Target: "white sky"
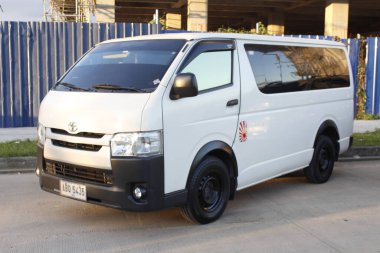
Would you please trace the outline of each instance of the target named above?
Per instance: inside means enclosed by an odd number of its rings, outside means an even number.
[[[3,10],[2,13],[0,9],[0,21],[42,21],[43,17],[43,0],[0,0],[0,4]]]

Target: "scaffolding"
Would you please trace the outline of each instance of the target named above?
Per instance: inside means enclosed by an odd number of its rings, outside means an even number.
[[[44,21],[52,21],[73,22],[91,22],[91,16],[94,12],[95,0],[44,0]]]

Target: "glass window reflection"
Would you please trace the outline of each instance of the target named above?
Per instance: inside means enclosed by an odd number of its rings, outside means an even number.
[[[255,45],[245,45],[246,52],[259,89],[261,92],[269,94],[274,93],[292,92],[321,89],[349,87],[349,78],[347,61],[343,50],[334,48],[301,47],[291,46]]]

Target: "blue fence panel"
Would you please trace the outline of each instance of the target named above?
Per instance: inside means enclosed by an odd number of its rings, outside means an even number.
[[[28,82],[28,77],[27,54],[27,48],[28,50],[27,42],[27,38],[28,28],[26,23],[19,23],[19,31],[20,35],[18,39],[19,39],[19,50],[20,48],[19,57],[20,69],[19,73],[20,79],[20,84],[27,84]],[[29,119],[29,112],[28,110],[30,101],[28,92],[29,88],[27,87],[25,88],[23,87],[20,93],[22,98],[21,103],[21,120],[22,124],[30,124]]]
[[[348,51],[350,59],[351,66],[354,82],[354,102],[355,106],[357,104],[356,91],[357,91],[358,83],[357,75],[358,73],[359,56],[360,44],[360,40],[356,39],[351,39],[342,41],[348,45]],[[355,107],[355,116],[356,114],[356,106]]]
[[[52,86],[76,60],[97,43],[109,39],[160,33],[161,26],[149,24],[140,24],[118,23],[113,24],[83,23],[41,22],[0,22],[0,127],[17,127],[36,126],[39,107],[40,102]]]
[[[132,37],[141,35],[142,27],[141,29],[140,24],[138,24],[132,23],[131,28],[132,29],[131,34]]]
[[[115,26],[116,28],[115,24],[108,24],[108,39],[112,39],[117,37],[116,36],[117,33],[115,33]]]
[[[133,36],[132,33],[133,33],[132,30],[133,24],[128,24],[124,23],[123,26],[124,26],[123,29],[124,34],[122,35],[125,37]]]
[[[380,42],[378,38],[367,38],[367,49],[366,82],[366,93],[367,99],[365,109],[366,113],[375,114],[379,114],[380,110],[380,60],[379,58],[380,50],[379,46]]]
[[[0,48],[1,60],[1,77],[2,75],[1,82],[4,83],[11,83],[11,74],[12,69],[10,64],[12,60],[10,55],[11,49],[9,45],[11,44],[10,32],[10,28],[11,24],[7,23],[0,27],[0,31],[2,32],[1,37],[1,44]],[[9,125],[13,124],[13,112],[12,108],[13,102],[13,98],[12,90],[10,85],[4,85],[1,90],[2,95],[1,100],[3,100],[1,113],[5,116],[2,117],[4,122],[2,125],[8,124]]]
[[[29,29],[29,58],[28,63],[30,67],[29,70],[29,74],[30,78],[28,83],[28,87],[31,93],[31,112],[30,110],[31,118],[32,123],[38,114],[38,103],[33,103],[33,101],[41,101],[40,94],[40,82],[39,78],[40,74],[39,72],[40,68],[39,63],[39,36],[37,28],[37,23],[31,23]],[[4,125],[8,127],[10,125]],[[26,125],[29,126],[31,125]]]

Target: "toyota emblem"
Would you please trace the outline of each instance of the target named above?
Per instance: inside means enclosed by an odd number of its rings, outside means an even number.
[[[75,122],[71,122],[68,124],[68,128],[69,132],[74,133],[78,130],[77,123]]]

